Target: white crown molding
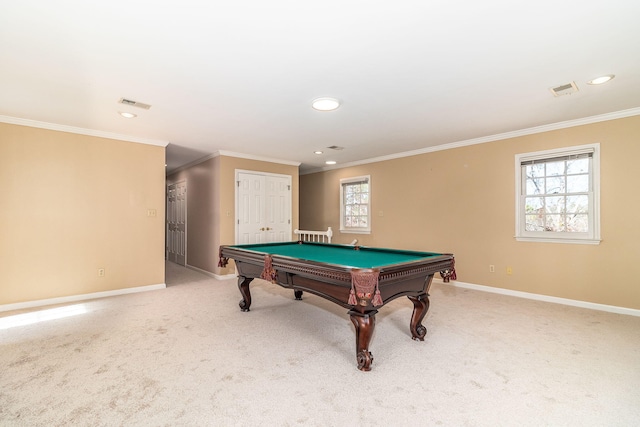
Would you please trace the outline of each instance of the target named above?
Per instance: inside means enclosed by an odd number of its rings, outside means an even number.
[[[84,135],[104,138],[144,144],[165,147],[170,143],[167,141],[143,138],[107,132],[76,127],[32,120],[0,115],[0,122],[24,126],[64,132]]]
[[[339,165],[310,169],[300,173],[302,175],[338,169],[390,160],[451,149],[480,144],[513,138],[535,134],[557,130],[623,118],[640,115],[640,107],[620,111],[578,119],[545,125],[509,132],[466,140],[445,144],[428,147],[421,149],[351,162]]]

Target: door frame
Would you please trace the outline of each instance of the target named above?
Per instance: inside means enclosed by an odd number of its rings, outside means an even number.
[[[187,265],[187,237],[188,217],[187,212],[188,188],[186,179],[182,179],[166,184],[166,199],[165,206],[166,204],[165,221],[165,260],[170,261],[185,266]],[[184,185],[185,194],[184,195],[184,213],[183,211],[184,219],[184,237],[182,240],[184,247],[183,246],[184,260],[184,264],[180,264],[178,259],[170,260],[170,238],[169,234],[170,218],[169,195],[169,190],[171,186],[176,188],[181,185]]]
[[[255,175],[268,176],[280,178],[286,178],[291,191],[289,191],[289,235],[291,235],[293,231],[292,225],[293,217],[293,212],[292,199],[293,189],[292,185],[293,177],[292,175],[266,172],[262,171],[239,169],[235,169],[234,180],[234,198],[235,216],[234,221],[235,233],[234,231],[235,244],[238,244],[239,240],[239,233],[240,229],[239,225],[240,217],[239,183],[239,175],[242,173]]]

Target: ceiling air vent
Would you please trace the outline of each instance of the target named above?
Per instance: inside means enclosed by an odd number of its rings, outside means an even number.
[[[572,82],[567,84],[561,85],[557,87],[551,88],[550,89],[550,90],[556,98],[557,97],[564,95],[569,95],[574,93],[578,91],[579,90],[575,82]]]
[[[151,105],[124,98],[121,98],[118,102],[125,105],[132,106],[148,110],[151,108]]]

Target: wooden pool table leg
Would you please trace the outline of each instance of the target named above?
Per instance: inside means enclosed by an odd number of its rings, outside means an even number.
[[[238,287],[242,295],[243,299],[239,303],[241,311],[246,312],[250,311],[251,300],[251,296],[250,292],[249,285],[253,279],[248,277],[240,276],[238,278]]]
[[[425,316],[429,308],[430,303],[429,300],[429,295],[427,293],[416,296],[407,296],[414,303],[414,308],[410,324],[410,328],[412,335],[412,339],[422,341],[424,341],[424,337],[426,336],[427,330],[421,323]]]
[[[352,309],[349,313],[351,320],[355,327],[356,337],[356,356],[358,368],[363,371],[370,371],[373,360],[373,356],[368,350],[375,325],[375,316],[377,310],[370,311],[366,313],[361,313]]]

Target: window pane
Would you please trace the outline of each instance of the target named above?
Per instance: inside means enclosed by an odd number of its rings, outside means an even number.
[[[542,178],[539,178],[535,179],[527,179],[526,182],[526,187],[525,194],[528,195],[543,194],[544,192],[544,179]]]
[[[544,231],[543,222],[544,216],[536,215],[526,215],[525,218],[526,222],[525,227],[526,231]]]
[[[557,161],[559,162],[554,162],[546,163],[547,166],[546,171],[546,175],[549,176],[553,176],[564,175],[565,173],[565,161]]]
[[[564,225],[563,216],[554,214],[552,215],[546,215],[545,222],[545,231],[561,232],[564,231]]]
[[[567,161],[567,174],[588,173],[589,171],[589,158],[582,158],[584,159],[571,160]]]
[[[527,165],[525,168],[525,172],[526,176],[532,178],[539,177],[543,177],[544,175],[545,167],[544,163],[539,164]]]
[[[573,176],[567,176],[567,192],[570,193],[589,192],[589,175],[575,175]]]
[[[586,195],[579,196],[567,196],[567,204],[566,209],[567,213],[578,213],[587,214],[589,211],[589,197]]]
[[[565,179],[562,175],[562,177],[551,177],[546,179],[546,194],[556,194],[565,192]]]
[[[368,226],[368,222],[367,217],[361,217],[360,220],[360,226],[362,227],[366,227]]]
[[[360,215],[363,216],[367,216],[368,214],[368,206],[364,205],[360,205],[359,212]]]
[[[526,197],[525,200],[525,211],[527,214],[536,213],[541,209],[543,208],[544,204],[543,198],[541,197]]]
[[[549,197],[545,198],[546,212],[549,213],[563,213],[565,210],[565,199],[563,195],[559,197]]]
[[[567,231],[572,232],[589,232],[588,221],[588,215],[584,214],[578,215],[572,215],[567,217]]]

